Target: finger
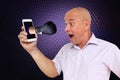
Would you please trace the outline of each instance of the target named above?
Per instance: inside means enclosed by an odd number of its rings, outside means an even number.
[[[29,41],[27,41],[27,36],[24,35],[23,36],[22,31],[18,36],[20,43],[24,43]]]
[[[20,34],[26,36],[27,36],[27,32],[23,31],[21,31]]]
[[[23,40],[22,39],[26,40],[28,38],[26,36],[18,35],[19,40]]]
[[[20,41],[22,43],[28,43],[27,39],[23,38],[21,38]]]
[[[25,31],[21,31],[19,35],[18,36],[19,39],[23,39],[21,38],[27,39],[27,33]]]
[[[23,25],[21,28],[22,31],[25,31],[25,29]]]

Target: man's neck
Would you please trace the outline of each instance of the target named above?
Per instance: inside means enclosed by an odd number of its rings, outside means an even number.
[[[76,45],[78,46],[82,49],[87,43],[92,35],[91,31],[90,33],[87,34],[81,42],[82,43],[78,44]]]

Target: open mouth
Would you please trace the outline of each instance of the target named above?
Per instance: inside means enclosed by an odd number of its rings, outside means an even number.
[[[69,36],[71,39],[74,35],[73,34],[69,34]]]

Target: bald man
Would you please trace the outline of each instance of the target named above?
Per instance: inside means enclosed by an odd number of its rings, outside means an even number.
[[[19,40],[20,38],[20,43],[23,47],[32,57],[35,61],[39,68],[48,76],[53,78],[54,77],[58,76],[61,72],[62,70],[63,74],[63,79],[66,80],[109,80],[110,75],[111,71],[115,73],[119,78],[120,76],[120,52],[119,48],[115,45],[109,42],[96,38],[94,34],[92,33],[90,29],[91,21],[91,17],[89,11],[86,9],[81,7],[77,7],[72,9],[67,12],[64,18],[66,25],[65,31],[68,35],[70,39],[71,43],[65,44],[60,50],[53,60],[51,60],[44,56],[42,52],[37,48],[36,43],[38,42],[27,42],[27,34],[23,29],[18,36]]]

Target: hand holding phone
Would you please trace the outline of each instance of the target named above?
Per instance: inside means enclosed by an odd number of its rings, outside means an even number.
[[[36,32],[35,33],[35,28],[33,24],[32,19],[22,19],[22,23],[24,28],[27,33],[27,41],[30,42],[38,40],[37,39],[35,34]]]

